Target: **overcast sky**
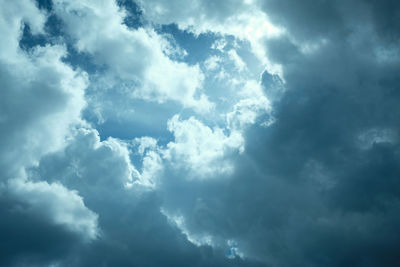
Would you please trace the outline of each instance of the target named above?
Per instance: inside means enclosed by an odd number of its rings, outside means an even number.
[[[0,266],[9,267],[229,267],[319,267],[323,266],[400,267],[400,0],[97,0],[0,0]]]

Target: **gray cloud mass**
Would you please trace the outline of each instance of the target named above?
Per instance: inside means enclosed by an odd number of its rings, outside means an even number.
[[[327,266],[400,267],[400,90],[400,1],[359,0],[345,1],[294,0],[212,1],[68,1],[0,1],[0,33],[9,40],[0,44],[0,266],[75,266],[79,267],[102,266],[250,266],[254,267]],[[213,46],[195,51],[206,61],[188,62],[181,44],[207,37]],[[167,24],[174,27],[168,32],[162,32]],[[264,24],[256,26],[264,18]]]

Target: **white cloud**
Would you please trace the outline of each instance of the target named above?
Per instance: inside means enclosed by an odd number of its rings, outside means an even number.
[[[224,157],[231,153],[238,152],[242,152],[244,148],[244,141],[240,132],[232,130],[229,134],[225,134],[223,129],[216,127],[213,130],[196,119],[192,117],[187,120],[180,120],[179,116],[175,115],[168,123],[168,128],[174,135],[176,141],[168,143],[167,148],[165,151],[165,158],[171,162],[173,166],[191,171],[193,177],[198,177],[202,178],[213,177],[217,173],[232,173],[233,167],[228,158]]]
[[[204,65],[207,70],[214,70],[218,68],[220,61],[221,63],[221,58],[217,56],[213,55],[215,56],[211,56],[205,60]]]
[[[148,0],[141,0],[140,3],[144,11],[145,18],[157,24],[167,24],[176,23],[182,29],[189,30],[197,34],[209,32],[219,33],[225,35],[232,35],[240,39],[249,41],[251,45],[253,53],[259,58],[263,65],[267,65],[268,69],[272,72],[279,72],[280,68],[270,62],[266,56],[264,44],[266,39],[275,37],[281,35],[284,31],[270,23],[267,16],[259,7],[259,1],[245,1],[239,0],[217,1],[192,1],[174,0],[170,1]],[[216,46],[221,50],[224,46]]]
[[[228,51],[229,58],[233,61],[235,66],[239,72],[242,71],[244,71],[246,68],[246,64],[242,59],[237,53],[236,50],[232,49]]]
[[[7,42],[0,42],[0,58],[7,58],[11,60],[17,61],[16,55],[19,49],[18,45],[23,23],[28,23],[33,34],[43,33],[43,29],[46,18],[45,14],[36,7],[34,2],[30,0],[12,1],[0,0],[1,9],[0,10],[0,32],[3,37],[7,36]]]
[[[73,1],[55,0],[55,11],[66,24],[67,32],[75,39],[77,50],[93,54],[96,62],[101,65],[105,64],[109,70],[107,79],[115,79],[120,82],[124,81],[131,86],[131,96],[161,103],[170,100],[179,102],[185,107],[192,108],[199,112],[205,112],[211,109],[212,105],[201,91],[203,80],[203,74],[197,65],[192,66],[172,60],[166,55],[172,53],[168,40],[157,34],[154,30],[141,28],[136,30],[130,29],[122,23],[125,15],[124,11],[119,9],[114,1],[105,1],[101,2],[88,0],[84,1]]]
[[[135,184],[143,185],[152,188],[154,188],[159,181],[158,180],[159,177],[164,168],[164,163],[162,159],[162,152],[157,143],[156,139],[149,137],[142,137],[140,138],[135,138],[133,144],[137,146],[137,152],[141,157],[142,163],[142,167],[141,171],[138,176],[139,177]]]
[[[93,129],[80,128],[75,130],[67,145],[64,149],[48,155],[41,160],[39,167],[40,176],[44,179],[52,181],[59,181],[70,188],[76,189],[85,196],[94,197],[112,192],[119,192],[130,186],[135,180],[139,179],[139,174],[135,167],[131,163],[128,145],[115,138],[111,138],[101,141],[98,132]]]
[[[44,155],[62,149],[72,127],[82,123],[80,113],[86,103],[84,99],[84,91],[87,85],[87,75],[79,70],[74,70],[60,60],[66,55],[65,47],[57,45],[53,46],[35,47],[28,52],[20,50],[19,43],[24,23],[28,23],[33,34],[42,33],[45,20],[45,16],[35,5],[33,1],[2,1],[0,21],[0,35],[7,38],[7,42],[0,42],[0,111],[1,116],[0,123],[0,180],[7,181],[3,185],[8,194],[12,194],[18,201],[26,204],[36,212],[45,216],[47,220],[55,224],[62,225],[78,234],[85,240],[95,239],[97,232],[97,215],[85,207],[82,199],[76,192],[72,191],[57,183],[37,182],[30,181],[26,169],[36,165]]]
[[[197,246],[205,246],[203,245],[212,246],[216,246],[213,236],[211,235],[201,233],[199,234],[195,233],[191,233],[187,228],[185,221],[185,217],[183,215],[179,214],[180,215],[171,214],[166,210],[162,208],[160,209],[161,213],[165,215],[170,223],[179,228],[181,231],[186,237],[188,241]]]
[[[29,208],[34,210],[38,214],[45,216],[51,221],[56,224],[62,225],[75,232],[81,235],[82,238],[87,241],[94,239],[98,236],[98,231],[97,222],[98,216],[93,212],[86,208],[81,197],[77,193],[76,191],[71,191],[60,184],[56,183],[50,184],[46,182],[34,182],[24,181],[20,180],[10,180],[8,190],[12,195],[17,197],[22,202],[29,204]]]
[[[267,113],[271,111],[271,107],[270,102],[264,94],[260,84],[258,82],[250,80],[246,82],[246,83],[239,94],[241,95],[241,99],[233,106],[233,110],[227,114],[227,119],[228,127],[232,129],[244,129],[247,125],[255,123],[257,118],[262,114]]]
[[[0,135],[3,150],[0,156],[0,164],[5,164],[10,169],[21,164],[28,166],[35,163],[40,156],[63,147],[65,137],[68,133],[69,127],[73,124],[80,123],[80,112],[85,105],[84,96],[84,90],[87,84],[86,75],[73,70],[61,61],[61,57],[65,55],[65,48],[58,46],[48,46],[34,49],[32,53],[28,55],[21,53],[15,58],[2,60],[2,65],[0,66],[2,89],[0,102],[2,117],[1,126],[3,130]],[[9,62],[18,60],[19,64]]]
[[[198,1],[200,0],[191,1],[175,0],[166,2],[157,0],[143,1],[140,4],[144,11],[144,16],[152,22],[160,24],[166,24],[177,23],[180,28],[192,30],[196,33],[200,33],[209,31],[218,32],[225,34],[231,34],[240,37],[260,37],[266,35],[274,35],[279,33],[279,30],[269,23],[265,14],[258,9],[258,1],[245,1],[239,0],[217,1]]]
[[[7,178],[22,176],[24,167],[35,164],[42,155],[58,149],[63,146],[65,137],[68,133],[70,126],[81,122],[80,113],[85,105],[84,92],[87,85],[87,79],[86,74],[78,70],[73,70],[60,59],[66,55],[65,47],[59,45],[54,46],[36,47],[29,52],[22,51],[19,47],[18,41],[22,33],[21,28],[25,20],[37,33],[42,30],[44,15],[36,8],[32,2],[25,1],[23,5],[19,2],[8,2],[4,5],[11,13],[1,17],[7,19],[0,23],[0,34],[7,37],[7,46],[4,41],[0,46],[8,49],[0,49],[0,82],[2,89],[0,93],[0,126],[2,130],[0,134],[0,165]]]
[[[227,42],[224,38],[220,38],[215,41],[214,42],[211,46],[212,49],[219,50],[217,51],[223,52],[225,47],[226,47],[227,43]]]

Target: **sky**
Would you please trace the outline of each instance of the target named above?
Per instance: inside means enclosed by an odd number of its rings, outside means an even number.
[[[220,0],[18,0],[14,1],[0,0],[0,184],[0,267],[129,267],[261,267],[400,266],[400,2],[395,0]]]

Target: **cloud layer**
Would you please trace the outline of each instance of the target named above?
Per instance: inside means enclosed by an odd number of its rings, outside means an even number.
[[[355,266],[398,266],[400,209],[399,84],[400,55],[399,50],[399,4],[395,1],[356,0],[352,1],[205,1],[38,1],[0,1],[0,32],[8,41],[0,43],[0,226],[0,266]]]

